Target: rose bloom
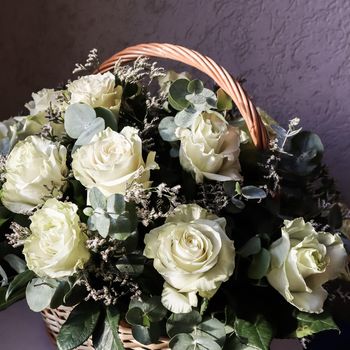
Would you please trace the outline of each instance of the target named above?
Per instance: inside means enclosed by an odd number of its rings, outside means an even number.
[[[344,271],[347,259],[347,255],[341,239],[338,234],[333,234],[325,232],[316,232],[311,223],[305,223],[303,218],[298,218],[291,221],[285,220],[282,230],[282,237],[273,243],[270,248],[271,258],[271,268],[267,276],[269,283],[290,303],[300,310],[305,312],[314,313],[322,313],[323,304],[327,297],[327,291],[321,286],[328,281],[336,278]]]
[[[64,102],[63,95],[62,91],[56,91],[53,89],[44,89],[32,94],[33,100],[27,103],[25,106],[29,111],[32,116],[36,115],[43,112],[46,112],[51,109],[55,112],[63,111],[66,107],[66,103]]]
[[[107,197],[115,193],[125,194],[126,188],[134,181],[149,186],[150,170],[158,168],[155,158],[155,152],[150,152],[145,163],[142,157],[142,141],[138,135],[137,129],[130,127],[124,127],[120,133],[116,132],[109,128],[94,136],[90,143],[79,148],[73,155],[72,167],[75,178],[79,180],[83,185],[89,189],[96,187]]]
[[[66,157],[67,151],[65,147],[38,136],[29,136],[23,141],[19,141],[10,153],[6,162],[5,171],[5,182],[2,189],[1,201],[6,208],[15,213],[26,213],[31,211],[38,206],[44,203],[45,200],[63,189],[66,183],[66,178],[68,173],[68,169],[66,165]]]
[[[238,128],[229,125],[220,114],[203,112],[195,118],[191,129],[183,128],[178,128],[175,133],[181,141],[179,156],[182,167],[187,171],[194,173],[196,182],[201,184],[205,178],[217,181],[229,181],[233,180],[237,181],[242,180],[240,173],[239,155],[240,151],[240,133]]]
[[[186,313],[191,311],[192,307],[196,307],[198,302],[196,293],[205,298],[211,298],[220,286],[222,282],[227,281],[234,271],[235,261],[235,251],[233,242],[227,236],[225,232],[226,220],[215,215],[195,204],[179,205],[166,220],[165,224],[150,231],[145,237],[145,245],[144,254],[147,258],[154,259],[154,267],[163,277],[165,281],[162,297],[162,302],[164,306],[174,313]]]
[[[61,202],[56,199],[49,199],[42,208],[37,211],[30,217],[31,223],[30,227],[31,235],[25,240],[23,252],[29,269],[33,271],[40,277],[60,278],[73,275],[78,269],[82,269],[85,263],[89,260],[90,254],[86,246],[87,235],[82,231],[79,217],[77,214],[78,207],[74,204],[69,202]]]
[[[122,91],[121,86],[117,87],[115,85],[115,76],[110,72],[102,74],[100,73],[92,75],[84,76],[68,84],[67,88],[71,95],[70,104],[79,103],[85,103],[93,107],[103,107],[112,109],[119,108]]]

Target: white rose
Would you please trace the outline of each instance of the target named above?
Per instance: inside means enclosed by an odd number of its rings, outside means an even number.
[[[44,89],[32,94],[33,100],[24,105],[29,111],[31,115],[36,115],[43,112],[47,112],[50,108],[55,112],[59,112],[65,109],[66,105],[64,101],[63,95],[62,91],[56,91],[53,89]]]
[[[155,160],[155,152],[150,152],[145,163],[142,157],[142,141],[138,134],[137,129],[130,127],[126,127],[119,133],[114,131],[109,128],[94,136],[90,143],[79,148],[73,155],[72,167],[75,178],[79,180],[83,185],[89,189],[96,187],[106,196],[118,193],[125,194],[126,188],[134,181],[142,183],[147,187],[149,184],[150,170],[159,168]]]
[[[344,271],[347,259],[347,255],[341,239],[338,234],[333,234],[325,232],[316,232],[311,223],[305,223],[303,218],[298,218],[291,221],[285,220],[282,229],[282,237],[273,243],[270,248],[271,258],[271,268],[267,276],[269,283],[291,304],[300,310],[305,312],[316,313],[321,313],[324,302],[328,295],[326,290],[321,286],[328,281],[336,278]]]
[[[191,129],[179,128],[175,131],[181,142],[179,156],[182,167],[188,171],[194,173],[196,182],[201,184],[205,178],[217,181],[229,181],[233,180],[237,181],[242,180],[240,173],[239,155],[240,151],[240,133],[238,128],[231,126],[217,113],[208,113],[204,112],[195,118]]]
[[[233,242],[227,236],[225,232],[226,220],[210,213],[196,204],[181,205],[175,209],[172,215],[167,218],[165,224],[150,231],[145,237],[145,245],[144,254],[147,258],[154,259],[154,267],[163,277],[165,281],[162,297],[162,302],[166,308],[175,313],[185,313],[190,312],[192,307],[197,306],[197,292],[200,296],[208,298],[212,297],[220,286],[222,282],[227,281],[234,271],[235,261],[235,251]]]
[[[42,208],[37,211],[30,217],[31,223],[30,227],[31,235],[25,240],[23,252],[29,269],[33,271],[40,277],[60,278],[73,275],[78,269],[82,269],[85,263],[89,260],[90,254],[86,246],[87,235],[82,231],[79,217],[77,213],[78,208],[75,204],[67,202],[61,202],[55,199],[49,199]]]
[[[115,76],[110,72],[102,74],[98,73],[93,75],[84,76],[68,84],[67,88],[71,95],[70,104],[79,103],[85,103],[93,107],[104,107],[114,109],[118,109],[119,107],[122,90],[121,86],[115,87]]]
[[[14,213],[27,213],[39,205],[43,204],[48,197],[52,197],[54,192],[61,191],[66,183],[66,178],[68,171],[66,164],[66,155],[67,151],[65,147],[54,143],[38,136],[30,136],[23,141],[19,141],[12,150],[6,162],[5,177],[6,181],[3,186],[1,199],[4,206]]]

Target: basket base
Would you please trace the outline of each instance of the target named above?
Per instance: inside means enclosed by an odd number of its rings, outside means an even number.
[[[169,345],[169,341],[165,338],[161,338],[157,344],[144,345],[136,341],[133,336],[131,329],[126,322],[122,321],[119,326],[118,330],[119,336],[126,350],[170,350]],[[47,328],[48,334],[55,344],[56,343],[56,339],[60,329],[68,317],[72,309],[71,307],[60,306],[59,308],[55,309],[46,309],[41,312],[42,315]],[[92,344],[92,340],[88,339],[85,343],[76,348],[76,350],[95,350]]]

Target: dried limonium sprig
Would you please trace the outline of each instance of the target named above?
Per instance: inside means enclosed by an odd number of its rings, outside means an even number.
[[[209,183],[199,184],[199,189],[198,193],[199,199],[195,200],[197,204],[208,209],[213,212],[218,214],[221,210],[227,206],[229,202],[222,183],[217,183],[213,184]]]
[[[163,218],[168,216],[171,210],[180,204],[178,197],[180,186],[168,187],[164,182],[155,187],[145,188],[141,183],[133,182],[126,191],[125,198],[126,201],[135,203],[137,207],[137,215],[144,226],[148,226],[150,223],[159,218]]]
[[[77,284],[85,286],[88,293],[85,299],[86,301],[90,300],[101,301],[107,306],[112,305],[116,305],[118,301],[121,297],[128,296],[132,299],[140,299],[141,291],[138,285],[128,274],[120,272],[117,268],[111,269],[110,265],[102,261],[99,266],[94,266],[90,265],[84,272],[84,274],[77,282]],[[94,282],[89,278],[93,275]]]
[[[29,228],[24,227],[19,224],[15,222],[12,222],[10,226],[10,231],[11,229],[12,233],[5,234],[5,236],[11,246],[16,247],[22,246],[27,237],[29,237],[30,233],[30,232]]]
[[[134,61],[132,65],[122,65],[122,61],[118,60],[115,64],[114,69],[114,73],[122,82],[129,83],[136,83],[143,82],[146,78],[149,84],[156,78],[160,77],[165,76],[164,68],[157,66],[157,62],[150,63],[149,59],[146,57],[139,57]]]
[[[98,54],[98,50],[94,47],[89,53],[85,63],[84,64],[76,63],[74,69],[72,73],[76,74],[84,72],[93,72],[99,65],[100,64]]]
[[[108,237],[104,238],[97,234],[91,236],[90,232],[90,237],[86,243],[89,250],[95,253],[100,255],[101,259],[105,262],[108,262],[109,258],[117,255],[121,256],[125,253],[125,249],[121,241],[114,240]]]
[[[269,146],[269,150],[271,154],[267,159],[264,164],[260,164],[266,169],[267,173],[264,178],[270,181],[270,192],[272,196],[280,190],[280,184],[281,178],[277,171],[280,160],[281,160],[280,155],[282,153],[286,153],[284,148],[288,139],[294,136],[300,132],[303,128],[298,128],[299,122],[300,124],[300,119],[296,117],[296,118],[291,119],[288,125],[288,130],[283,133],[283,138],[273,137],[270,141]]]
[[[141,131],[140,130],[139,135],[142,140],[142,145],[143,149],[147,152],[152,151],[155,145],[154,135],[158,132],[159,118],[158,116],[153,117],[149,120],[148,121],[148,116],[146,115],[143,121],[143,127]]]
[[[6,172],[6,168],[7,156],[1,155],[0,156],[0,183],[4,183],[6,180],[6,176],[5,178]]]

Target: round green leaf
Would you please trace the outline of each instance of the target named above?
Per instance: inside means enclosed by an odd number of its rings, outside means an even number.
[[[169,95],[168,100],[170,104],[173,108],[177,110],[181,110],[184,109],[190,105],[190,103],[186,98],[187,93],[188,95],[187,87],[189,83],[189,80],[185,79],[178,79],[172,83],[169,89]]]
[[[172,337],[177,334],[182,333],[191,333],[194,329],[201,321],[201,316],[198,311],[194,310],[189,313],[184,313],[172,314],[168,319],[166,325],[167,334],[171,337]]]
[[[258,187],[254,186],[244,186],[246,187],[242,187],[241,191],[243,196],[248,199],[262,199],[267,197],[266,192],[262,189]]]
[[[96,114],[93,108],[86,104],[80,103],[71,104],[67,109],[65,113],[64,122],[64,126],[67,133],[71,138],[76,139],[85,131],[96,118]]]
[[[203,90],[204,86],[201,80],[196,79],[191,81],[188,84],[187,89],[189,93],[200,94]]]
[[[175,134],[175,133],[177,126],[174,121],[174,117],[169,116],[162,119],[158,127],[159,133],[161,137],[164,141],[172,142],[178,140],[178,138]]]
[[[56,289],[50,285],[44,280],[40,278],[35,278],[26,286],[26,298],[28,305],[31,310],[35,312],[39,312],[43,310],[49,306],[52,298],[55,293]]]

